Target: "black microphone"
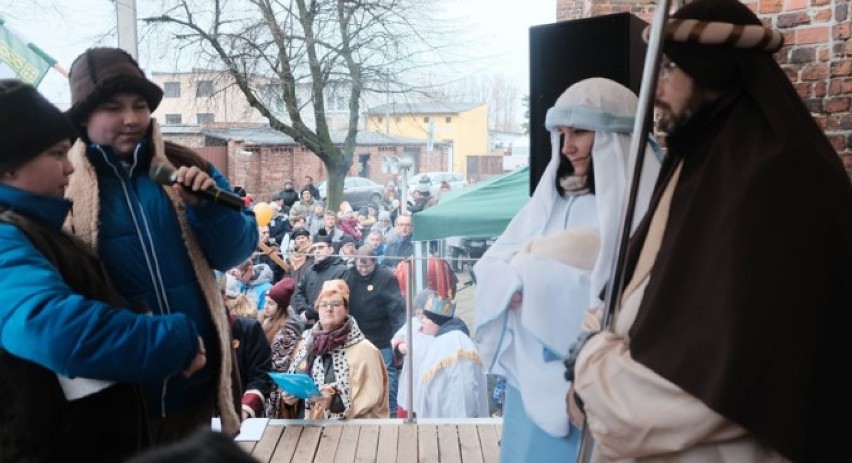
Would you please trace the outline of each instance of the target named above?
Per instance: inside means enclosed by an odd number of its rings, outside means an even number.
[[[195,191],[185,187],[185,191],[202,199],[240,211],[244,209],[245,204],[242,198],[231,192],[214,185],[208,189]],[[162,185],[172,185],[176,183],[176,171],[168,165],[160,163],[153,165],[149,171],[149,177],[156,182]]]

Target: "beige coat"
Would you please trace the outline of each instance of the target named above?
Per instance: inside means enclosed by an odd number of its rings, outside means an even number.
[[[628,333],[633,323],[649,280],[653,277],[650,273],[662,240],[672,196],[680,170],[668,186],[653,218],[648,236],[640,255],[633,278],[625,289],[621,310],[614,320],[611,330],[592,337],[582,351],[577,362],[576,392],[585,402],[589,429],[595,441],[592,461],[601,462],[683,462],[732,463],[753,462],[770,463],[787,461],[781,455],[756,440],[747,430],[716,413],[695,397],[631,358]]]
[[[349,379],[351,390],[351,404],[345,419],[366,418],[389,418],[388,399],[388,378],[380,351],[369,341],[365,339],[356,344],[344,349],[349,369]],[[306,414],[308,419],[325,419],[325,411],[314,405]]]
[[[352,325],[346,347],[342,347],[342,357],[345,361],[345,367],[340,369],[335,368],[336,386],[343,398],[344,402],[348,401],[348,410],[343,415],[327,414],[325,409],[309,402],[310,406],[306,413],[305,419],[316,419],[342,418],[346,419],[365,418],[389,418],[388,400],[389,394],[388,377],[383,358],[379,350],[368,340],[364,337],[353,318]],[[318,382],[317,378],[323,375],[315,372],[321,371],[307,365],[308,350],[305,345],[310,337],[310,331],[306,331],[294,352],[294,356],[289,371],[293,373],[307,370],[311,371],[310,375],[321,389],[323,385]],[[331,351],[333,358],[340,358],[341,347]],[[314,360],[313,366],[319,365],[321,361],[319,357]]]

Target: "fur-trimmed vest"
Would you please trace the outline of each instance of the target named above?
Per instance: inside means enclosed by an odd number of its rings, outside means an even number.
[[[50,462],[83,458],[93,462],[109,462],[120,461],[143,450],[149,445],[147,413],[141,388],[136,385],[118,383],[83,398],[71,401],[66,399],[55,373],[40,365],[10,354],[0,348],[0,461]],[[89,298],[108,302],[116,306],[119,299],[112,288],[98,259],[85,249],[85,245],[70,237],[17,213],[0,208],[0,220],[16,226],[30,241],[58,270],[66,284],[76,292]],[[91,436],[99,436],[100,444],[92,448]]]
[[[186,204],[172,188],[163,188],[173,207],[180,226],[182,238],[197,280],[205,300],[212,323],[216,330],[221,361],[218,370],[217,407],[221,416],[222,431],[231,435],[239,433],[240,419],[234,404],[233,387],[233,363],[230,327],[221,294],[212,269],[186,218]],[[86,153],[86,144],[79,139],[70,150],[69,157],[76,172],[71,176],[66,195],[74,201],[73,212],[65,222],[65,229],[85,242],[97,253],[100,215],[99,185],[94,167],[88,159]],[[151,164],[162,163],[173,168],[177,165],[195,165],[203,167],[207,162],[185,148],[163,142],[157,123],[152,118],[151,139]]]

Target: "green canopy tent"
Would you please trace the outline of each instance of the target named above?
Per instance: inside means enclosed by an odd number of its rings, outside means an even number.
[[[439,203],[421,212],[413,214],[414,241],[436,240],[451,237],[492,237],[500,235],[511,220],[529,200],[529,167],[524,167],[515,171],[488,179],[473,186],[445,194]]]

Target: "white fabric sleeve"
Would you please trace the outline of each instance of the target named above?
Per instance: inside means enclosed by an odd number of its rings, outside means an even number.
[[[700,444],[730,440],[747,434],[743,428],[729,421],[709,408],[701,401],[631,358],[626,338],[607,331],[592,337],[578,356],[575,390],[584,403],[589,428],[601,453],[610,459],[634,458],[680,451]]]

